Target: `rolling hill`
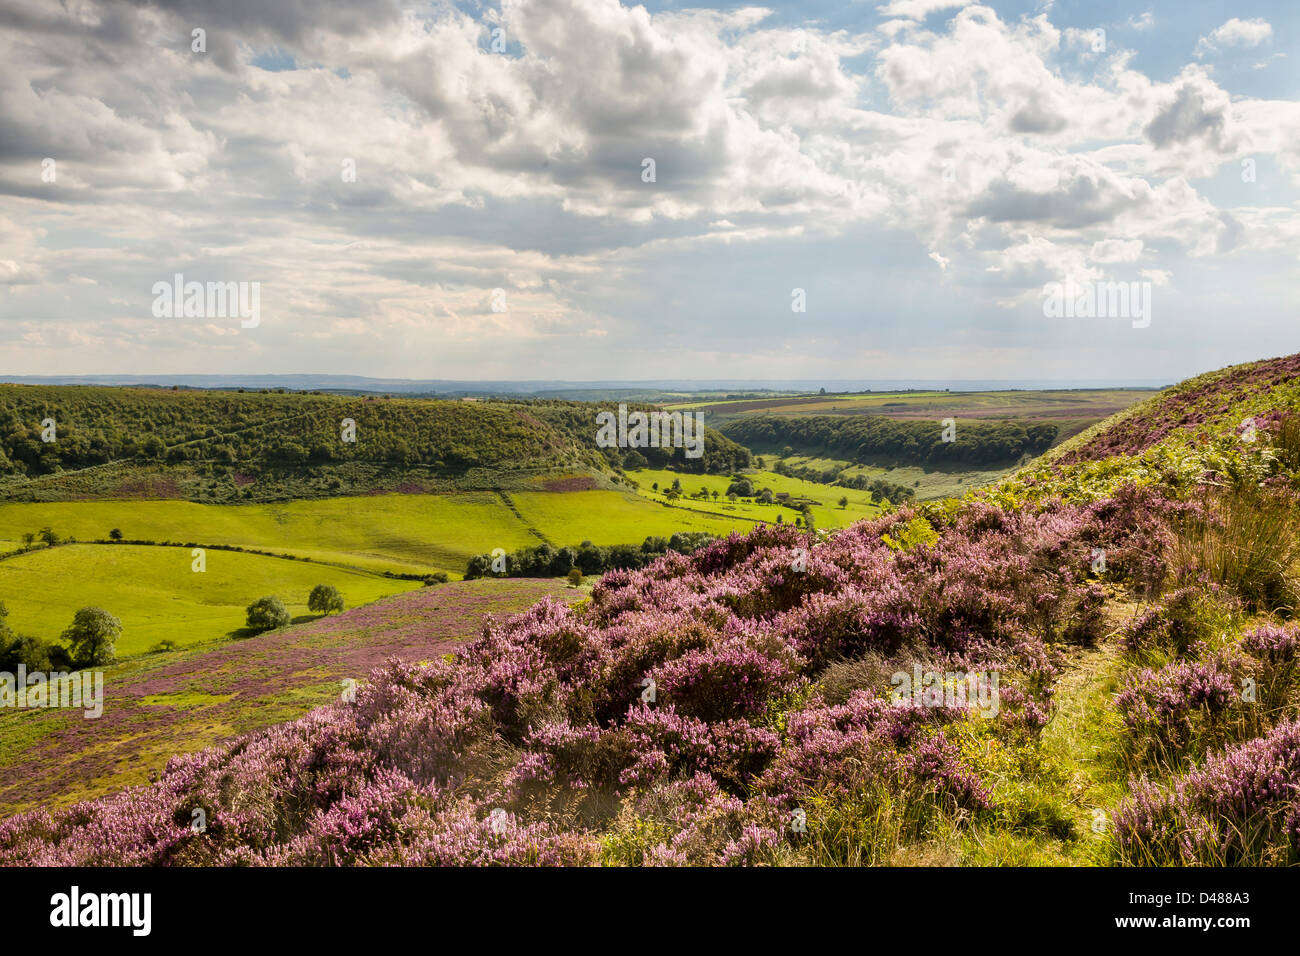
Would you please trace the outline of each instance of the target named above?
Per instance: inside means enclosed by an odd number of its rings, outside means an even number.
[[[22,814],[0,823],[0,862],[7,864],[589,864],[621,865],[942,863],[985,864],[1293,865],[1300,862],[1300,487],[1300,356],[1223,369],[1179,385],[1086,432],[992,486],[957,498],[907,506],[830,533],[767,524],[637,570],[607,573],[580,605],[548,600],[488,626],[447,660],[390,663],[372,672],[356,698],[172,761],[158,782],[63,809]],[[197,807],[210,823],[202,833],[188,825]]]

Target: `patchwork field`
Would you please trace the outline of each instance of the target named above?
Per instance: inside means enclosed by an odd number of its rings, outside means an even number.
[[[343,678],[361,680],[390,657],[408,661],[429,660],[476,636],[486,615],[514,613],[549,595],[571,600],[587,596],[556,581],[509,579],[457,582],[398,595],[361,608],[250,638],[166,655],[148,655],[105,668],[105,703],[102,717],[88,721],[76,710],[0,709],[0,817],[29,808],[58,806],[146,782],[175,754],[193,752],[245,733],[285,721],[339,698]]]
[[[722,421],[754,413],[785,415],[866,414],[905,418],[1048,419],[1058,420],[1081,419],[1095,421],[1120,411],[1153,394],[1153,389],[1068,389],[1064,390],[1018,390],[975,392],[915,391],[851,393],[711,401],[690,401],[668,406],[675,409],[704,411],[708,422]]]
[[[440,570],[459,575],[470,557],[500,547],[509,550],[547,540],[564,546],[591,539],[595,544],[639,543],[646,535],[685,530],[722,534],[751,527],[751,522],[728,517],[699,515],[686,510],[667,510],[630,494],[615,491],[587,490],[562,492],[471,493],[436,495],[383,495],[243,505],[213,505],[171,500],[29,503],[0,503],[0,545],[11,551],[21,546],[22,536],[50,526],[63,538],[104,541],[115,527],[129,540],[226,545],[269,550],[376,571],[423,573]],[[4,599],[3,566],[0,562],[0,599]]]
[[[653,501],[667,502],[666,493],[675,480],[680,480],[684,497],[677,502],[684,508],[693,508],[755,521],[775,522],[779,514],[786,522],[793,522],[798,515],[790,508],[777,504],[768,505],[744,501],[730,502],[725,496],[732,479],[728,476],[686,475],[664,470],[642,469],[628,473],[639,483],[638,493]],[[815,526],[821,528],[845,527],[860,519],[879,515],[881,508],[871,501],[870,492],[839,487],[776,474],[769,471],[746,473],[756,489],[770,488],[774,494],[785,493],[794,498],[812,499]],[[702,487],[710,492],[709,500],[692,498]],[[848,497],[847,508],[839,508],[840,497]],[[715,501],[711,495],[715,490],[719,496]]]

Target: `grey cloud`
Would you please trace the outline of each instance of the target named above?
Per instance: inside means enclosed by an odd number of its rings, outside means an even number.
[[[1204,91],[1191,83],[1186,83],[1179,87],[1173,100],[1161,109],[1145,128],[1144,133],[1150,142],[1159,149],[1194,140],[1200,140],[1220,153],[1231,153],[1234,147],[1228,136],[1226,112],[1226,103],[1216,108],[1207,104]]]

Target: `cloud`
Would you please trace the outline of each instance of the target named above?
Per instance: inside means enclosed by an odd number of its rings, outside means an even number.
[[[1260,17],[1246,20],[1233,17],[1207,35],[1200,38],[1196,46],[1196,55],[1201,56],[1212,52],[1216,52],[1225,47],[1253,48],[1271,38],[1273,33],[1271,24]]]
[[[913,275],[928,295],[980,295],[989,328],[962,331],[992,350],[996,333],[1049,278],[1098,276],[1135,264],[1174,276],[1205,274],[1207,261],[1284,254],[1300,223],[1300,103],[1231,90],[1196,63],[1150,75],[1137,68],[1132,50],[1091,51],[1091,31],[1054,24],[1052,10],[1006,19],[990,6],[931,0],[896,0],[877,9],[888,21],[869,29],[849,15],[794,26],[788,9],[650,11],[611,0],[508,0],[477,15],[451,3],[207,4],[0,0],[0,339],[15,361],[53,369],[125,354],[173,370],[206,351],[275,368],[420,371],[421,356],[490,378],[518,360],[565,377],[687,354],[706,325],[713,339],[702,352],[756,369],[777,363],[791,287],[807,285],[828,337],[858,329],[865,291]],[[264,319],[256,333],[207,322],[161,324],[148,313],[149,286],[179,270],[200,279],[261,281]],[[1260,183],[1242,201],[1202,182],[1249,157],[1260,161]],[[1219,46],[1245,45],[1253,21],[1231,21],[1205,35]],[[950,304],[936,298],[927,321],[952,323]],[[506,290],[509,310],[494,313],[487,303],[494,288]],[[207,53],[190,49],[192,28],[207,30]],[[42,179],[43,159],[55,160],[57,179]],[[1135,34],[1151,25],[1147,14],[1128,22]],[[843,293],[814,290],[812,273]],[[779,282],[756,299],[759,278]],[[818,362],[851,361],[835,349]],[[900,295],[899,314],[919,315]]]

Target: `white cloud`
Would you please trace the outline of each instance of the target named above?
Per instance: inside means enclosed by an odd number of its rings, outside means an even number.
[[[1215,52],[1225,47],[1253,48],[1271,38],[1273,33],[1271,24],[1262,18],[1247,19],[1231,18],[1206,36],[1201,37],[1196,46],[1196,55],[1201,56],[1210,52]]]
[[[192,55],[185,39],[193,12],[109,2],[91,7],[38,4],[39,29],[0,32],[0,334],[36,347],[10,320],[71,330],[121,354],[153,355],[162,368],[216,339],[231,355],[302,356],[309,368],[409,362],[426,353],[489,375],[518,355],[512,348],[556,349],[554,361],[611,361],[649,328],[669,342],[668,321],[725,323],[753,277],[812,271],[829,250],[852,262],[855,242],[882,238],[935,286],[985,290],[990,308],[1015,311],[1049,279],[1100,277],[1127,265],[1183,279],[1177,260],[1280,253],[1300,231],[1300,205],[1257,192],[1246,210],[1206,197],[1198,184],[1245,157],[1272,158],[1284,186],[1300,185],[1300,103],[1231,92],[1197,64],[1156,79],[1137,69],[1131,51],[1090,52],[1091,31],[1057,28],[1048,12],[1006,21],[988,6],[930,0],[897,0],[878,9],[893,20],[868,33],[816,22],[797,27],[763,9],[650,11],[611,0],[510,0],[480,21],[452,5],[407,9],[380,2],[355,15],[343,4],[273,16],[255,5],[213,14],[211,56]],[[154,322],[147,313],[150,283],[177,271],[264,283],[263,327],[256,333]],[[1257,45],[1272,31],[1264,21],[1230,21],[1206,36],[1221,46]],[[43,356],[15,354],[15,361],[63,362],[76,337],[48,332]],[[255,65],[273,44],[295,67],[274,72]],[[495,314],[486,303],[491,289],[506,289],[510,310]],[[41,182],[39,157],[58,159],[57,183]],[[489,52],[489,27],[504,28],[508,53]],[[897,263],[862,265],[876,276],[899,274]],[[715,271],[678,280],[682,261]],[[655,159],[655,182],[642,180],[645,158]],[[817,320],[852,322],[850,307]],[[1147,13],[1128,22],[1138,32],[1152,24]],[[793,250],[790,262],[770,260],[776,248]]]

